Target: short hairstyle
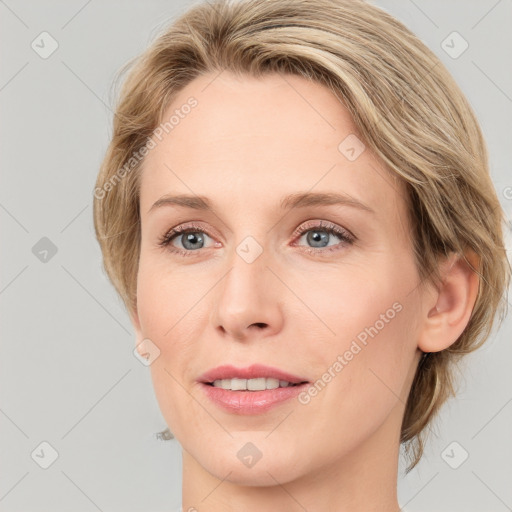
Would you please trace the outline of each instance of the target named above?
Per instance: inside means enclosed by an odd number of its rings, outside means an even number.
[[[103,267],[129,312],[136,311],[136,285],[140,247],[140,177],[148,142],[177,93],[195,78],[206,73],[232,72],[240,76],[260,77],[270,73],[298,75],[326,86],[349,111],[361,138],[382,161],[390,173],[405,185],[407,206],[413,232],[414,256],[422,282],[440,284],[439,262],[451,253],[459,253],[479,276],[479,290],[470,320],[460,337],[448,349],[427,354],[418,365],[405,408],[400,437],[410,461],[407,473],[418,463],[423,453],[426,428],[449,397],[454,395],[454,372],[458,358],[479,348],[490,335],[498,311],[505,314],[507,301],[502,299],[511,275],[503,240],[504,214],[490,178],[487,147],[471,106],[441,61],[403,24],[384,11],[361,0],[217,0],[197,4],[182,13],[140,56],[131,60],[120,72],[128,71],[114,113],[112,137],[98,176],[94,193],[94,226],[103,256]],[[478,255],[478,269],[471,265],[465,255],[469,249]]]

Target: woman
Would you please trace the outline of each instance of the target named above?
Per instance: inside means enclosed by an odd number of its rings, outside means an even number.
[[[183,510],[210,511],[312,510],[396,512],[399,508],[396,491],[399,445],[407,447],[411,470],[420,460],[429,424],[453,390],[453,370],[459,357],[477,349],[488,338],[510,277],[502,233],[503,214],[490,178],[486,146],[472,109],[440,60],[405,27],[383,11],[360,0],[211,1],[189,9],[134,62],[115,113],[112,139],[95,185],[94,222],[107,273],[125,303],[135,329],[137,351],[150,365],[154,388],[163,416],[183,450]]]

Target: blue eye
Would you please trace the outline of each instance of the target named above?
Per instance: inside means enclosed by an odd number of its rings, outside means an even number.
[[[300,234],[306,233],[306,239],[308,243],[317,244],[321,244],[319,245],[314,245],[314,247],[321,248],[325,247],[327,245],[322,245],[326,242],[328,243],[330,235],[334,235],[339,238],[346,242],[350,242],[350,238],[343,232],[333,227],[327,227],[319,226],[317,227],[311,228],[301,231]]]
[[[200,249],[204,248],[205,235],[209,238],[208,234],[198,226],[190,225],[186,227],[179,226],[168,231],[160,240],[158,245],[162,247],[167,247],[171,252],[175,252],[184,255],[188,255]],[[180,239],[184,249],[178,248],[171,245],[173,241],[178,238]],[[195,245],[199,245],[199,247],[194,247]]]
[[[335,250],[339,250],[341,246],[345,246],[354,243],[355,237],[349,232],[330,223],[316,222],[300,227],[294,234],[294,238],[301,238],[305,235],[306,241],[312,246],[302,249],[309,253],[318,254]],[[158,246],[166,248],[171,252],[186,256],[192,255],[198,251],[205,248],[205,237],[211,238],[199,225],[190,224],[185,226],[179,226],[168,231],[158,242]],[[333,236],[337,238],[342,242],[334,245],[329,245],[329,239]],[[179,239],[183,248],[176,247],[172,244],[175,239]]]
[[[352,234],[345,230],[340,228],[333,224],[314,221],[313,225],[302,226],[295,234],[301,238],[305,235],[306,241],[313,245],[304,249],[306,252],[314,254],[339,250],[341,246],[345,246],[354,243],[355,238]],[[329,246],[329,238],[334,236],[341,240],[341,242],[337,244]]]

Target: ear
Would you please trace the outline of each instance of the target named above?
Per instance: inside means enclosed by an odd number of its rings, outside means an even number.
[[[474,269],[478,269],[479,257],[472,251],[468,251],[465,255],[469,263],[464,258],[457,254],[453,254],[440,264],[441,277],[442,281],[441,285],[431,293],[425,303],[424,314],[422,321],[423,327],[420,333],[418,347],[424,352],[437,352],[447,348],[457,341],[467,325],[471,316],[478,292],[479,284],[479,277]]]

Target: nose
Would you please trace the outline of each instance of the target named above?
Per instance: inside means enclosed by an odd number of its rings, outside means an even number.
[[[283,310],[284,288],[282,282],[276,277],[271,260],[264,251],[253,261],[247,260],[235,252],[230,261],[230,267],[227,273],[216,288],[212,318],[214,328],[225,338],[230,338],[240,341],[247,341],[251,339],[259,339],[273,336],[282,329],[283,321]]]

